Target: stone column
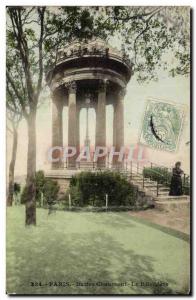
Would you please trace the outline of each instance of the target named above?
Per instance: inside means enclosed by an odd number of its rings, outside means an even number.
[[[118,91],[116,102],[114,103],[114,107],[113,126],[113,145],[115,148],[115,152],[119,152],[121,147],[124,146],[124,103],[125,89],[120,89],[122,90]],[[119,163],[118,161],[118,157],[116,154],[113,159],[113,164],[116,165],[118,166],[116,167],[122,167],[122,163]]]
[[[115,104],[117,103],[113,103],[113,144],[114,148],[116,144],[116,119]]]
[[[57,147],[55,146],[62,147],[63,147],[63,134],[62,117],[63,105],[60,99],[58,99],[58,97],[53,94],[52,95],[52,147]],[[61,158],[59,162],[52,162],[52,169],[56,169],[62,167],[62,163]],[[53,151],[53,157],[56,158],[60,157],[61,156],[59,150],[55,150],[57,151]]]
[[[79,104],[77,104],[76,107],[76,139],[77,155],[78,155],[80,151],[80,110],[81,108]]]
[[[77,147],[77,115],[76,100],[76,96],[77,86],[75,81],[74,81],[65,86],[68,88],[68,146],[71,147]],[[77,155],[74,155],[68,159],[68,167],[71,168],[75,168],[76,166],[76,161]]]
[[[101,81],[99,85],[98,98],[98,100],[96,110],[96,147],[98,146],[102,147],[106,147],[106,83],[105,81]],[[97,167],[99,168],[105,167],[106,163],[106,157],[102,157],[98,159],[97,163]]]

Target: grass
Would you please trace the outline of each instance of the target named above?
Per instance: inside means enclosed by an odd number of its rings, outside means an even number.
[[[13,207],[7,209],[7,293],[26,294],[180,294],[187,294],[189,290],[189,243],[178,235],[174,236],[172,232],[164,232],[159,228],[135,220],[125,212],[94,213],[90,212],[66,212],[60,211],[48,216],[47,210],[37,208],[37,227],[25,228],[24,223],[24,207]],[[32,281],[35,286],[31,286]]]

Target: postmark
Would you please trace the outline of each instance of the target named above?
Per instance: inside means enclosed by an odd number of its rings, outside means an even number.
[[[184,107],[176,104],[160,101],[149,99],[147,103],[143,119],[142,128],[140,139],[140,143],[144,144],[148,146],[156,149],[174,152],[177,148],[182,127],[184,116]]]

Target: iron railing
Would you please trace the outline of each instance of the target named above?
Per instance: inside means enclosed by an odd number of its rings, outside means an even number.
[[[135,160],[128,161],[124,156],[124,158],[120,165],[119,163],[115,164],[109,160],[109,154],[108,154],[105,161],[105,165],[100,166],[99,164],[92,159],[92,161],[87,163],[85,161],[77,162],[74,168],[77,169],[82,169],[86,163],[86,170],[90,170],[101,171],[105,170],[110,171],[117,171],[122,173],[126,175],[126,177],[132,179],[134,174],[140,174],[142,179],[142,183],[143,189],[145,186],[145,179],[150,179],[151,181],[153,177],[156,182],[156,187],[157,187],[156,191],[157,197],[159,194],[159,188],[164,185],[168,187],[170,186],[171,179],[172,173],[172,168],[168,167],[149,161],[139,161]],[[190,176],[184,173],[182,183],[183,190],[183,194],[190,195]],[[74,167],[69,165],[67,158],[66,161],[59,167],[62,169],[71,169]],[[146,175],[145,169],[150,169],[153,176]],[[91,158],[94,157],[94,152],[91,152]],[[157,180],[156,178],[157,175]]]

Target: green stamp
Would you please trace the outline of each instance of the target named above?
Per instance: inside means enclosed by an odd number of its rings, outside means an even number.
[[[156,149],[170,151],[175,151],[178,145],[181,130],[184,116],[184,111],[183,107],[173,104],[165,102],[160,102],[153,100],[148,100],[145,112],[142,126],[142,130],[140,140],[141,143]]]

